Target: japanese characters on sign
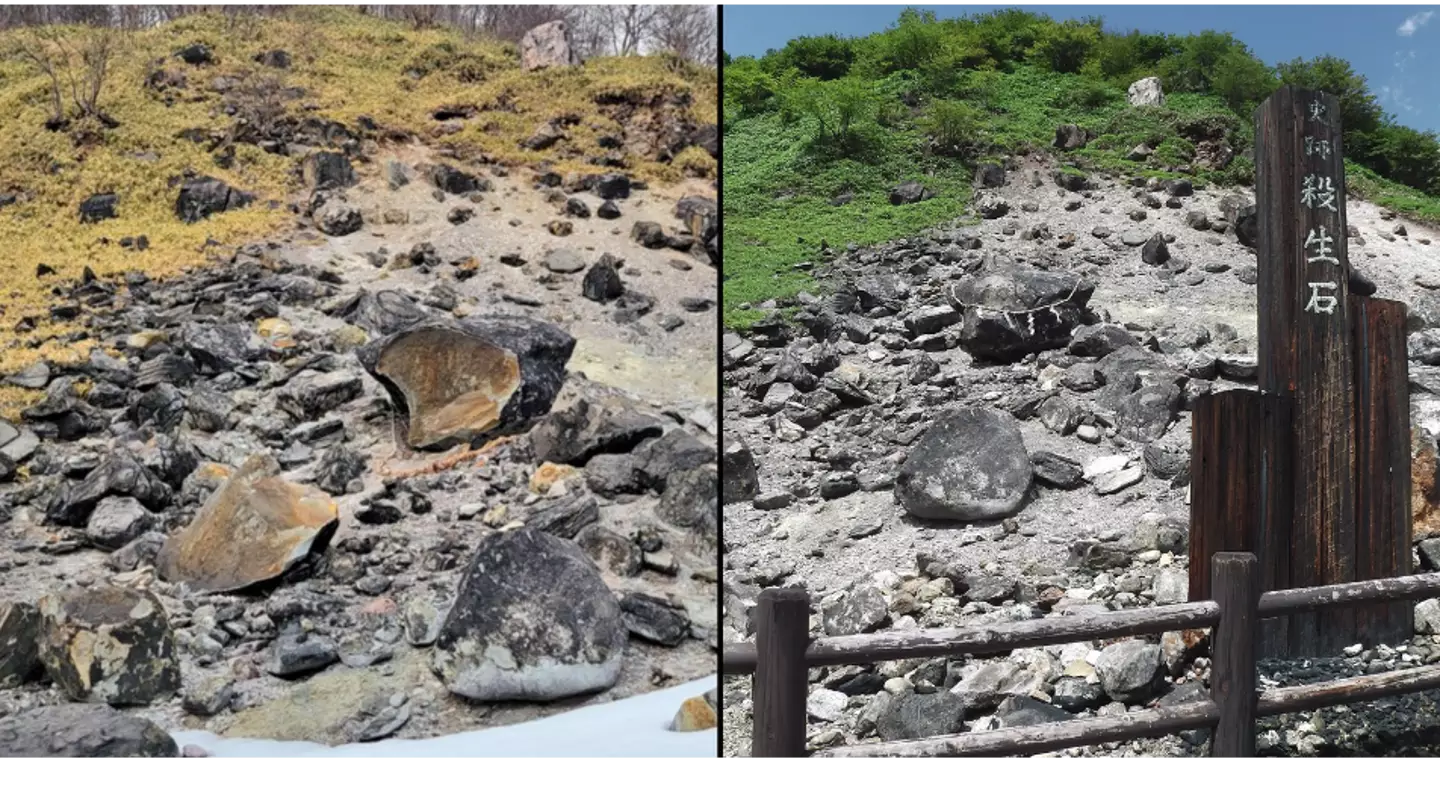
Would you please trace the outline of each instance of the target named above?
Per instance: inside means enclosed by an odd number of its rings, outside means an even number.
[[[1304,136],[1304,153],[1311,165],[1301,179],[1300,204],[1311,212],[1307,222],[1307,233],[1303,244],[1307,267],[1315,264],[1339,267],[1341,263],[1335,250],[1335,238],[1345,238],[1339,231],[1339,210],[1337,206],[1337,190],[1334,184],[1335,166],[1328,164],[1333,152],[1329,129],[1326,104],[1318,98],[1307,104],[1306,124],[1318,124],[1319,133]],[[1310,296],[1303,311],[1326,315],[1333,315],[1338,305],[1338,298],[1332,294],[1339,287],[1335,281],[1308,282]],[[1321,218],[1327,210],[1335,215],[1333,224],[1328,227]],[[1325,164],[1315,169],[1315,157]]]

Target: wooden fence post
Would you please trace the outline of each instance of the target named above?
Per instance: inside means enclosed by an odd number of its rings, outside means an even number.
[[[1257,698],[1256,650],[1260,592],[1258,560],[1254,554],[1239,552],[1222,552],[1214,555],[1212,562],[1212,592],[1221,609],[1220,620],[1211,639],[1211,694],[1218,706],[1220,716],[1211,744],[1211,755],[1215,757],[1253,757],[1255,750],[1255,725]]]
[[[752,757],[805,757],[806,751],[808,669],[804,654],[809,644],[809,594],[800,588],[770,588],[761,592],[757,600],[756,650],[757,662],[753,682],[753,706]]]

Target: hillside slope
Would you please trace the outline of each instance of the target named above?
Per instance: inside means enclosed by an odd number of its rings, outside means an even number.
[[[87,265],[103,280],[137,270],[159,279],[225,254],[226,249],[287,227],[291,197],[302,188],[300,165],[305,153],[319,147],[359,150],[360,143],[420,140],[461,161],[506,166],[545,166],[559,174],[620,169],[640,179],[663,182],[714,177],[714,134],[716,86],[715,73],[658,57],[600,58],[577,69],[522,71],[513,45],[465,38],[449,29],[420,30],[335,7],[298,9],[282,19],[193,15],[153,30],[119,34],[98,104],[115,125],[75,116],[65,89],[70,126],[48,129],[50,82],[35,65],[18,56],[22,48],[58,55],[57,46],[25,29],[0,32],[0,105],[0,268],[4,294],[0,333],[22,332],[0,344],[0,374],[10,373],[41,357],[82,357],[93,344],[50,339],[76,331],[49,318],[52,288],[80,279]],[[258,198],[255,204],[187,225],[175,217],[176,183],[187,171],[219,179]],[[81,225],[79,208],[91,195],[115,193],[114,218]],[[522,143],[552,121],[567,135],[546,148],[526,149]],[[95,38],[94,30],[66,29],[52,32],[72,51]],[[0,406],[30,401],[17,391],[0,391]],[[144,235],[149,246],[140,251],[121,244]],[[190,51],[195,65],[176,55],[198,43],[205,51]]]

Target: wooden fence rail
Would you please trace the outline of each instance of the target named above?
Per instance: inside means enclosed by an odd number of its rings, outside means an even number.
[[[835,748],[817,752],[817,757],[900,756],[996,756],[1041,753],[1072,747],[1165,735],[1191,729],[1212,728],[1211,754],[1223,757],[1254,756],[1255,718],[1440,688],[1440,665],[1357,677],[1301,687],[1257,691],[1256,653],[1262,619],[1353,605],[1394,603],[1440,595],[1440,573],[1260,593],[1261,570],[1254,553],[1220,552],[1211,557],[1212,600],[1113,612],[1097,616],[1050,618],[973,628],[927,630],[809,639],[809,594],[798,588],[771,588],[759,594],[755,644],[726,644],[722,658],[723,675],[753,675],[754,722],[751,754],[757,757],[805,757],[809,668],[925,657],[998,654],[1015,649],[1198,628],[1211,628],[1211,699],[1183,705],[1025,727]]]

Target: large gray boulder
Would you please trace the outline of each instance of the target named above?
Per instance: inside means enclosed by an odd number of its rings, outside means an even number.
[[[619,601],[604,583],[596,566],[576,544],[527,527],[489,535],[480,543],[459,586],[456,599],[435,642],[434,668],[452,693],[479,701],[531,700],[549,701],[611,688],[619,676],[628,636]]]
[[[150,720],[123,713],[108,706],[91,704],[64,704],[38,708],[18,715],[0,718],[0,757],[29,758],[60,757],[176,757],[180,754],[176,742],[162,729]]]
[[[999,519],[1018,512],[1030,486],[1034,470],[1015,419],[1002,411],[979,408],[961,408],[941,415],[918,442],[897,475],[895,491],[900,504],[911,515],[926,519],[969,521]]]
[[[199,176],[186,180],[182,185],[176,204],[175,211],[178,218],[187,223],[194,223],[207,218],[212,214],[244,208],[255,200],[255,195],[233,188],[220,180],[206,176]]]
[[[964,313],[959,340],[965,351],[978,358],[1009,363],[1023,358],[1028,354],[1067,346],[1075,328],[1090,319],[1088,303],[1095,290],[1094,283],[1072,274],[1020,269],[1012,263],[991,254],[982,273],[964,279],[949,288],[951,306]]]
[[[1107,695],[1113,699],[1127,704],[1142,702],[1152,695],[1160,673],[1161,659],[1161,646],[1141,640],[1127,640],[1104,648],[1095,664],[1095,670]]]

